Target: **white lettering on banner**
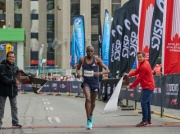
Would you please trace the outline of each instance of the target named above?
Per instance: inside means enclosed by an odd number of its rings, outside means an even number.
[[[114,62],[114,43],[112,43],[111,54],[111,62]]]
[[[79,44],[79,48],[80,52],[79,50],[80,54],[79,52],[81,58],[82,57],[83,57],[84,52],[83,54],[83,48],[82,50],[83,46],[82,41],[83,43],[82,38],[83,40],[82,35],[81,28],[79,28],[77,29],[78,33],[78,38]]]
[[[156,0],[156,3],[159,9],[163,14],[164,12],[164,6],[165,8],[164,4],[165,6],[165,1],[163,0]]]
[[[109,57],[109,45],[110,37],[109,39],[110,30],[109,21],[106,23],[108,23],[107,26],[106,39],[105,44],[106,42],[106,46],[104,59],[108,59]]]
[[[163,26],[162,22],[158,19],[155,21],[155,25],[153,29],[153,36],[151,40],[151,47],[154,49],[159,50],[160,48],[159,47],[161,44],[161,40],[163,32]]]
[[[127,58],[129,58],[129,38],[126,34],[124,37],[123,46],[122,53],[122,57]]]
[[[131,24],[129,20],[125,19],[124,21],[125,27],[129,30],[130,30],[130,26]]]
[[[138,27],[139,22],[139,18],[136,14],[132,14],[131,18],[134,24]]]
[[[116,28],[119,34],[122,35],[122,32],[123,28],[119,25],[117,25]]]
[[[41,88],[42,87],[41,84],[36,84],[32,83],[32,87],[37,88]]]
[[[179,89],[179,84],[166,84],[166,95],[178,95]]]
[[[94,77],[94,71],[92,71],[84,70],[84,76],[89,77]]]
[[[138,37],[136,33],[134,32],[131,33],[130,44],[130,56],[136,57],[134,56],[136,56],[137,48]]]
[[[116,40],[115,50],[114,55],[114,60],[116,60],[120,61],[120,59],[121,55],[120,57],[121,51],[121,41],[120,40]]]
[[[180,52],[180,43],[168,43],[167,47],[165,48],[167,49],[171,52]]]
[[[115,32],[114,28],[111,33],[114,38],[115,36],[116,30]]]

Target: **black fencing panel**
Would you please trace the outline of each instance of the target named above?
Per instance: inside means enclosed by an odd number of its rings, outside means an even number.
[[[151,101],[151,105],[160,106],[162,106],[162,95],[161,80],[161,76],[154,76],[155,86],[155,88],[153,92]]]
[[[69,92],[74,93],[83,93],[83,91],[81,87],[82,82],[76,81],[72,81],[71,84],[71,91]]]
[[[51,91],[51,81],[49,81],[43,86],[42,91],[49,92]]]
[[[162,106],[167,108],[176,109],[180,109],[179,103],[180,95],[179,96],[180,92],[179,94],[180,79],[180,75],[179,74],[175,74],[173,75],[168,75],[164,76],[164,78],[162,80]]]
[[[69,87],[68,83],[70,83],[65,81],[61,81],[59,82],[58,83],[58,92],[64,93],[69,92],[70,92],[70,88],[68,91],[68,85]]]

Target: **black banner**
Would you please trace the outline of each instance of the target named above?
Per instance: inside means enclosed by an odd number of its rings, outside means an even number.
[[[102,58],[102,34],[101,21],[100,15],[98,15],[98,57]],[[99,72],[102,72],[102,68],[100,65],[99,70]],[[99,76],[99,81],[103,80],[102,79],[102,76]]]
[[[162,97],[163,95],[162,100],[162,106],[168,108],[176,109],[180,109],[180,91],[179,89],[180,83],[179,79],[180,81],[180,75],[178,74],[174,74],[176,75],[167,75],[162,78]]]
[[[129,57],[126,61],[125,59],[126,63],[126,66],[122,67],[122,71],[120,75],[123,75],[124,72],[129,73],[129,72],[132,68],[133,65],[136,58],[136,55],[138,43],[138,31],[139,15],[139,10],[140,0],[134,0],[133,2],[128,5],[126,12],[126,17],[127,21],[126,24],[130,24],[128,28],[126,28],[125,33],[126,36],[127,34],[127,39],[129,39],[129,54],[128,52]],[[128,66],[127,64],[128,61]],[[125,64],[121,64],[124,65],[125,65]],[[128,30],[129,29],[131,30]]]
[[[116,10],[114,14],[111,28],[110,43],[110,55],[111,57],[109,59],[109,65],[108,67],[110,71],[109,77],[112,78],[116,78],[118,72],[120,68],[120,64],[119,63],[121,55],[122,42],[121,35],[122,37],[123,27],[122,29],[123,25],[123,21],[125,16],[125,10],[127,6],[130,2],[129,1],[125,3],[120,9]],[[119,36],[121,37],[119,40]]]
[[[163,0],[156,0],[154,10],[152,21],[151,30],[150,43],[149,56],[149,60],[152,70],[155,67],[156,61],[157,60],[159,55],[161,51],[162,46],[163,42],[162,44],[163,32],[163,17],[165,10],[165,1]]]

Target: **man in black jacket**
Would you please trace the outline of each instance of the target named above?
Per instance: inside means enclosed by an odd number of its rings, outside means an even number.
[[[4,115],[4,111],[6,99],[8,96],[9,98],[11,108],[12,124],[12,126],[19,127],[19,128],[22,127],[19,123],[17,115],[18,111],[17,106],[17,101],[16,97],[18,93],[18,89],[17,87],[20,83],[16,80],[16,76],[19,70],[19,69],[15,64],[15,53],[13,51],[9,51],[6,56],[6,60],[3,60],[0,65],[0,128],[2,128],[2,119]]]

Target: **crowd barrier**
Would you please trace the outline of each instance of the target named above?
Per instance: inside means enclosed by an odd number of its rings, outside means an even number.
[[[180,89],[179,91],[180,83],[180,74],[172,74],[174,75],[155,76],[154,77],[155,83],[155,87],[152,98],[151,104],[157,106],[174,109],[180,109]],[[121,98],[134,101],[139,102],[141,97],[142,88],[139,84],[136,88],[130,89],[125,88],[127,87],[122,87],[121,90],[119,97],[120,98]],[[116,84],[118,83],[119,79],[105,79],[107,80],[102,80],[101,84],[102,94],[102,100],[104,101],[108,101],[112,94]],[[129,78],[129,83],[132,83],[135,79],[135,77],[131,77],[133,78]]]
[[[75,81],[49,81],[43,86],[42,91],[47,92],[59,92],[64,93],[68,92],[73,93],[81,93],[83,92],[81,88],[81,83],[83,82]],[[21,84],[21,87],[20,85],[19,90],[26,92],[31,91],[33,91],[32,85],[30,84]]]
[[[179,91],[180,83],[180,74],[172,74],[174,75],[154,76],[155,84],[155,88],[153,93],[152,98],[151,104],[157,106],[168,108],[176,109],[180,109],[180,89]],[[83,93],[81,86],[82,82],[76,81],[49,81],[44,85],[42,90],[46,92],[56,92],[67,93],[65,92],[74,93]],[[101,81],[100,87],[101,87],[99,91],[98,98],[99,98],[103,99],[101,100],[107,102],[110,98],[119,80],[120,79],[106,79]],[[139,84],[136,88],[131,89],[127,89],[126,86],[122,86],[121,91],[119,97],[120,98],[137,102],[139,102],[141,97],[142,88]],[[25,91],[33,91],[32,86],[31,84],[25,84],[27,85],[22,84],[20,88],[20,90]],[[133,83],[135,79],[135,77],[131,77],[133,78],[129,78],[129,83]]]

